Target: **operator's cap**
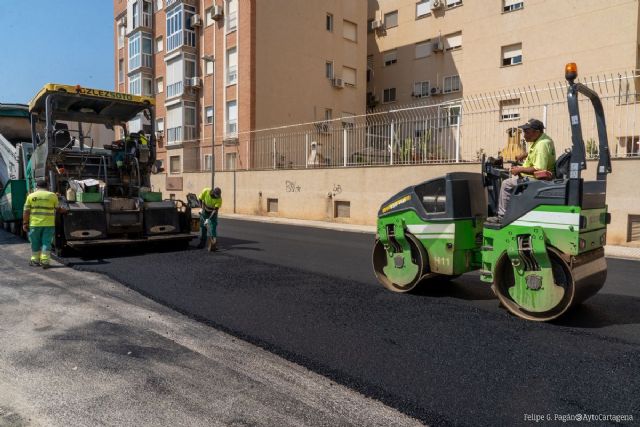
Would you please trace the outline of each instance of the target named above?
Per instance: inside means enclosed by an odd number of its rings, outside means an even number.
[[[539,120],[535,119],[530,119],[528,122],[518,127],[524,130],[531,129],[537,130],[542,132],[545,128],[543,123]]]

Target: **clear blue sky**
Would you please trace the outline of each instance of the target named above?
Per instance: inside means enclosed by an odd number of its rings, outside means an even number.
[[[85,86],[112,90],[114,86],[113,0],[0,0],[0,103],[27,103],[45,83],[79,84]]]

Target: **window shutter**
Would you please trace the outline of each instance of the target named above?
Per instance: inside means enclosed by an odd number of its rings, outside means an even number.
[[[503,48],[503,58],[507,59],[512,58],[523,55],[522,54],[522,49],[521,44],[517,44],[517,45],[508,46]]]
[[[504,0],[504,6],[505,8],[513,5],[519,3],[520,3],[524,0]]]
[[[357,25],[349,21],[344,20],[343,23],[343,36],[344,38],[352,41],[356,41],[357,39]]]
[[[420,43],[416,44],[416,46],[415,51],[416,49],[415,56],[417,58],[423,58],[428,56],[432,53],[433,47],[433,43],[431,42],[422,42],[424,43]]]
[[[446,36],[445,47],[446,48],[448,49],[457,47],[462,46],[462,33],[458,33]]]
[[[417,4],[416,9],[416,16],[420,17],[421,16],[426,15],[431,12],[430,11],[430,1],[425,1]]]
[[[348,67],[343,67],[343,73],[342,77],[345,84],[356,85],[356,70],[352,68]]]

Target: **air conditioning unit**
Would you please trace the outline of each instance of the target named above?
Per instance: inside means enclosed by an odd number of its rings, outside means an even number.
[[[430,90],[430,94],[433,96],[440,95],[442,94],[442,89],[437,87],[432,87]]]
[[[343,79],[334,77],[334,78],[331,79],[332,86],[338,88],[344,88],[344,83]]]
[[[187,78],[185,82],[185,86],[190,87],[198,88],[202,86],[202,80],[198,77],[197,76],[195,77]]]
[[[433,52],[443,52],[444,50],[444,44],[442,40],[440,39],[439,39],[433,43],[432,48]]]
[[[211,10],[211,18],[216,21],[217,21],[223,18],[223,7],[220,5],[214,5],[212,9]]]
[[[374,30],[382,29],[384,25],[383,21],[379,20],[375,20],[371,22],[371,29]]]
[[[436,10],[444,8],[445,4],[445,0],[432,0],[431,7],[432,10]]]
[[[200,15],[198,14],[194,14],[191,19],[191,27],[197,27],[202,25],[202,19]]]

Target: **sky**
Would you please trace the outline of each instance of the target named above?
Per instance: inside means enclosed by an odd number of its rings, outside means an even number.
[[[0,103],[28,103],[45,83],[79,84],[87,87],[114,90],[113,0],[0,0]]]

